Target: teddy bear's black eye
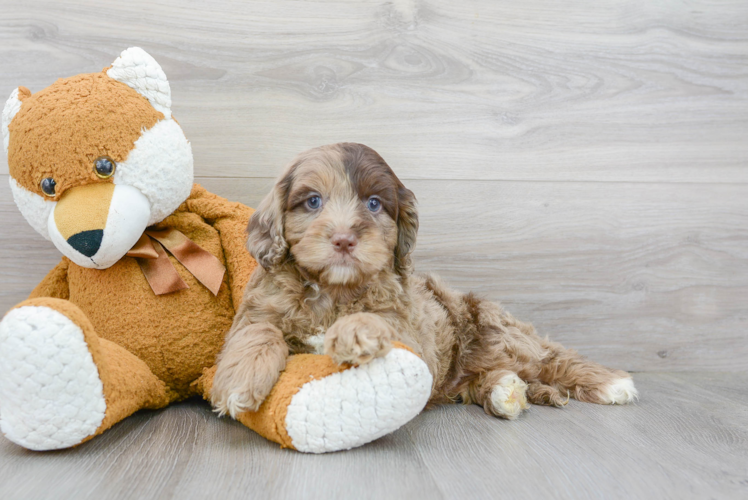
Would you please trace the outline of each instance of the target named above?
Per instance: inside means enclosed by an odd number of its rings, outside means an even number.
[[[51,197],[55,196],[56,183],[53,178],[45,178],[40,182],[40,187],[43,193],[48,196]]]
[[[101,178],[105,179],[111,177],[115,171],[116,165],[114,161],[110,158],[106,156],[103,156],[96,159],[94,163],[94,167],[96,175]]]

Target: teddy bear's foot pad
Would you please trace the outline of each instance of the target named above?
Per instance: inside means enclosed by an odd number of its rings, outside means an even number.
[[[0,323],[0,429],[8,439],[28,449],[37,450],[48,450],[66,448],[76,445],[95,433],[104,418],[106,409],[102,382],[81,328],[62,313],[45,306],[23,306],[10,311]]]
[[[291,437],[295,449],[302,452],[319,453],[349,449],[365,444],[394,431],[412,419],[424,408],[431,394],[432,377],[425,363],[416,355],[404,349],[394,348],[384,357],[377,358],[367,364],[356,367],[304,384],[294,396],[288,408],[285,422],[287,434]]]

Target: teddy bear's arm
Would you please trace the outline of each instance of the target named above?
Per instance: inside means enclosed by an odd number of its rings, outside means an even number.
[[[257,265],[245,247],[246,239],[246,229],[249,219],[254,211],[251,207],[235,202],[231,202],[219,196],[209,192],[200,185],[195,184],[190,197],[187,201],[187,206],[190,211],[199,215],[218,231],[223,249],[232,296],[233,305],[236,310],[241,302],[245,288],[251,274]]]
[[[45,277],[34,289],[29,296],[29,299],[44,297],[48,297],[62,299],[69,299],[69,290],[67,278],[69,261],[64,256],[60,263],[48,273]]]

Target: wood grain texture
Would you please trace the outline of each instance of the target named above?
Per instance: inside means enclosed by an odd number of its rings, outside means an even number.
[[[614,5],[589,0],[520,2],[492,1],[413,0],[344,2],[338,1],[114,1],[86,0],[69,2],[45,1],[5,2],[0,19],[0,96],[22,84],[37,92],[60,77],[101,70],[126,46],[141,45],[160,61],[172,83],[175,114],[193,142],[199,176],[263,177],[297,152],[321,144],[346,140],[367,143],[385,155],[406,179],[591,180],[595,181],[748,182],[748,72],[748,2],[622,0]],[[3,159],[0,173],[8,173]]]
[[[282,450],[232,420],[216,418],[204,403],[195,401],[178,404],[160,412],[140,412],[98,438],[75,449],[49,453],[30,453],[0,438],[0,499],[149,499],[320,498],[454,499],[473,498],[611,498],[615,499],[746,498],[748,488],[748,373],[664,374],[647,373],[635,377],[643,396],[639,404],[623,407],[604,407],[573,402],[563,409],[534,407],[514,423],[486,416],[480,407],[444,406],[422,414],[400,430],[365,447],[346,452],[317,456]]]
[[[742,185],[471,181],[454,182],[415,180],[406,182],[420,200],[421,228],[415,254],[416,270],[441,274],[456,288],[502,302],[515,316],[533,322],[540,332],[602,363],[630,370],[745,370],[748,355],[747,302],[748,292],[748,198]],[[5,176],[0,176],[0,215],[7,229],[0,234],[4,258],[0,271],[0,308],[6,310],[19,302],[59,259],[56,249],[28,226],[12,204]],[[202,178],[198,180],[215,193],[255,206],[271,187],[274,179],[246,179]]]

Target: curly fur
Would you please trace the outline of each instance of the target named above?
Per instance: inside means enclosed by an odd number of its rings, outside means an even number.
[[[532,325],[517,320],[497,304],[449,289],[438,277],[413,273],[411,259],[419,223],[415,198],[376,152],[360,144],[345,143],[316,148],[299,155],[288,167],[249,223],[249,249],[262,267],[252,275],[217,369],[243,371],[232,387],[216,377],[216,385],[223,394],[268,393],[276,377],[248,373],[254,370],[274,370],[272,364],[254,362],[253,346],[282,332],[284,347],[273,341],[277,354],[313,352],[319,335],[324,335],[324,351],[338,361],[359,364],[385,354],[391,341],[397,340],[408,345],[425,360],[434,378],[430,404],[460,401],[482,405],[489,414],[514,419],[527,403],[563,406],[569,395],[583,401],[605,404],[631,402],[637,395],[627,373],[604,367],[537,335]],[[333,248],[332,236],[346,230],[357,243],[352,251],[342,255]],[[366,204],[374,196],[382,207],[373,213]],[[317,195],[321,200],[320,208],[310,208],[309,198]]]

